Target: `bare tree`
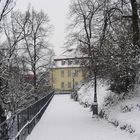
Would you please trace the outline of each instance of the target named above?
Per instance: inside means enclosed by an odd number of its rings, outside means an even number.
[[[29,30],[31,30],[31,34],[28,36],[26,36],[26,30],[24,30],[25,39],[24,37],[25,42],[23,44],[25,49],[25,53],[24,54],[26,57],[26,61],[31,69],[31,71],[33,74],[33,81],[34,89],[37,89],[37,75],[39,71],[48,66],[50,62],[49,62],[51,57],[50,57],[52,53],[51,54],[52,50],[48,47],[48,35],[49,37],[51,27],[49,21],[48,16],[42,11],[38,12],[34,10],[33,9],[30,13],[30,18],[28,22]]]
[[[26,89],[26,87],[23,88],[21,82],[22,74],[20,69],[21,69],[20,63],[21,59],[19,59],[21,51],[21,49],[19,46],[19,45],[24,38],[24,28],[26,27],[28,19],[28,13],[22,14],[18,12],[12,12],[10,18],[7,19],[6,17],[4,18],[3,23],[3,29],[6,41],[5,39],[5,41],[1,46],[2,60],[1,58],[2,65],[1,69],[5,71],[2,72],[1,78],[2,82],[0,98],[4,104],[9,106],[9,110],[13,112],[16,110],[19,102],[17,101],[21,100],[22,95],[23,96],[25,97],[25,93],[27,92],[22,93],[22,90]],[[25,35],[28,36],[28,34]]]
[[[85,49],[90,61],[88,65],[90,72],[89,74],[91,77],[94,76],[94,102],[92,107],[93,109],[93,115],[98,115],[97,93],[97,75],[99,70],[98,65],[98,61],[99,61],[98,57],[100,50],[100,48],[98,42],[100,37],[99,30],[101,27],[100,21],[102,20],[103,16],[101,16],[102,12],[101,9],[102,9],[104,5],[103,1],[99,0],[75,0],[77,1],[73,1],[70,8],[70,13],[73,19],[72,25],[70,26],[74,27],[75,31],[74,32],[76,33],[72,33],[72,37],[74,37],[74,40],[78,41],[80,43],[79,47],[80,46],[82,50]]]
[[[79,46],[84,50],[87,50],[82,52],[88,54],[90,60],[88,65],[90,69],[90,75],[94,76],[94,90],[95,88],[94,95],[95,93],[94,99],[94,103],[98,102],[97,101],[96,93],[97,81],[97,76],[102,78],[106,78],[110,83],[110,89],[117,93],[121,94],[123,92],[128,92],[129,90],[134,88],[135,80],[138,69],[139,53],[140,53],[139,44],[139,22],[138,11],[139,5],[137,0],[119,0],[115,1],[107,0],[77,0],[72,2],[70,12],[72,19],[71,29],[72,33],[70,34],[70,38],[74,43],[74,41],[79,42]],[[97,113],[97,108],[96,111]]]
[[[15,5],[15,2],[12,0],[0,0],[0,10],[1,8],[0,13],[0,23],[4,17],[6,17],[7,14],[11,12]]]
[[[5,16],[9,14],[7,13],[10,13],[12,9],[13,9],[15,4],[13,0],[0,0],[0,25],[4,17],[7,17]],[[6,78],[5,67],[3,64],[2,59],[3,54],[3,50],[0,50],[1,54],[0,55],[1,60],[0,61],[0,68],[2,71],[0,75],[0,92],[4,90],[2,90],[3,88],[3,79],[5,79]],[[2,30],[1,24],[0,27]]]
[[[19,11],[15,12],[11,12],[15,4],[13,0],[1,0],[0,3],[1,8],[0,13],[0,22],[3,29],[1,33],[3,33],[5,40],[0,46],[0,101],[4,106],[5,108],[13,113],[18,109],[26,105],[34,100],[33,95],[33,91],[37,88],[37,84],[41,82],[43,76],[39,75],[39,78],[37,78],[38,73],[50,67],[51,58],[54,52],[48,47],[48,36],[50,33],[50,27],[48,16],[41,12],[37,12],[34,10],[27,10],[24,14]],[[31,84],[32,80],[28,74],[30,68],[34,75],[33,77],[34,85]],[[11,16],[6,16],[8,14]]]
[[[11,12],[11,18],[9,23],[8,20],[10,20],[5,18],[5,19],[3,23],[4,34],[5,34],[7,42],[7,47],[2,49],[5,49],[6,55],[5,53],[8,63],[12,63],[10,62],[15,53],[20,49],[18,46],[21,41],[23,40],[25,35],[24,36],[24,31],[27,25],[27,24],[29,17],[28,12],[25,13],[27,14],[22,14],[18,12],[13,12],[12,14]],[[29,32],[26,35],[27,37],[30,33]]]

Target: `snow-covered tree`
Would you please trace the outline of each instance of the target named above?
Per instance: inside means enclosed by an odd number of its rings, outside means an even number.
[[[139,22],[138,11],[139,5],[138,1],[120,0],[113,1],[109,0],[97,0],[99,1],[93,0],[74,0],[70,7],[70,12],[72,19],[71,29],[72,33],[70,33],[70,42],[79,42],[77,46],[81,48],[82,52],[88,54],[90,59],[89,64],[86,64],[87,67],[89,67],[89,75],[94,77],[98,76],[105,79],[109,81],[111,91],[112,90],[119,94],[123,92],[127,93],[131,89],[133,89],[136,81],[138,69],[139,55],[140,50],[139,47]]]
[[[49,19],[47,15],[42,11],[38,12],[33,9],[30,11],[28,11],[30,16],[29,20],[28,21],[28,25],[27,30],[25,27],[24,34],[24,41],[22,45],[23,45],[24,51],[23,55],[25,56],[25,60],[26,62],[30,68],[30,70],[33,74],[33,81],[34,89],[37,89],[38,83],[38,78],[37,76],[39,71],[45,70],[48,66],[48,69],[53,55],[53,52],[51,48],[49,46],[48,38],[51,32],[51,27]],[[26,35],[29,30],[31,31],[30,35],[28,36],[26,36]]]
[[[43,86],[42,82],[41,84],[42,79],[48,78],[46,73],[50,67],[52,56],[54,55],[52,50],[48,46],[48,40],[47,36],[50,32],[49,31],[50,29],[48,17],[42,12],[36,12],[33,10],[30,14],[30,10],[27,10],[24,14],[19,11],[13,11],[9,14],[10,16],[4,18],[1,25],[3,29],[2,35],[3,34],[5,40],[0,46],[0,84],[0,101],[5,109],[14,113],[21,108],[27,106],[31,103],[33,103],[36,99],[40,98],[40,94],[34,94],[36,88],[39,84]],[[42,93],[43,88],[38,89],[41,90],[40,93]],[[33,74],[35,70],[35,75]],[[45,84],[48,82],[44,83]]]
[[[119,93],[126,92],[126,93],[131,89],[133,89],[136,82],[136,76],[138,72],[139,53],[140,51],[139,45],[139,41],[138,10],[138,4],[136,0],[132,1],[124,0],[111,1],[107,0],[105,3],[104,14],[104,21],[101,40],[103,44],[103,45],[108,46],[108,42],[110,42],[113,49],[110,49],[114,51],[110,52],[109,61],[110,66],[108,66],[110,84],[110,89],[115,92],[121,94]]]

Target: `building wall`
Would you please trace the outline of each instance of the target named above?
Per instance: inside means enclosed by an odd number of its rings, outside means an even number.
[[[73,91],[73,88],[76,88],[76,85],[80,83],[83,79],[83,73],[81,68],[79,67],[68,67],[66,68],[52,68],[51,71],[51,83],[53,87],[56,91],[57,92],[66,92]]]

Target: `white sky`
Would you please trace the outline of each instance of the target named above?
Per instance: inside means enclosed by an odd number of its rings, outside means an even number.
[[[63,51],[63,44],[65,40],[65,35],[67,23],[68,22],[67,15],[69,10],[69,6],[70,0],[17,0],[16,5],[16,9],[21,9],[19,10],[25,11],[30,3],[34,8],[35,9],[39,10],[41,9],[46,13],[47,13],[50,19],[51,23],[52,25],[53,23],[54,29],[53,34],[51,38],[50,43],[54,45],[54,49],[56,54],[58,55],[59,54]]]

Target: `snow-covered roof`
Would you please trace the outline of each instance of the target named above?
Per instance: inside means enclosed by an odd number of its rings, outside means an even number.
[[[65,51],[60,55],[54,58],[54,61],[53,68],[59,68],[74,67],[80,67],[80,59],[88,57],[86,56],[88,55],[84,55],[79,49],[75,48],[71,48],[69,49],[68,49]]]
[[[54,61],[56,61],[59,60],[57,61],[64,59],[71,59],[78,58],[87,57],[83,54],[82,53],[79,49],[75,48],[71,48],[69,49],[68,49],[65,51],[60,55],[56,57],[55,57]]]

